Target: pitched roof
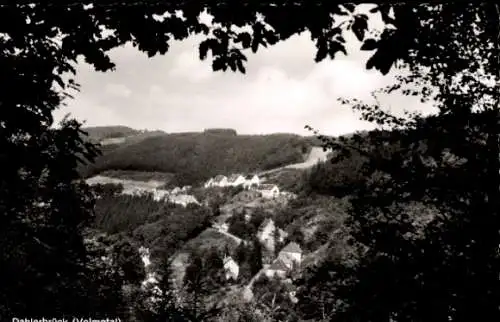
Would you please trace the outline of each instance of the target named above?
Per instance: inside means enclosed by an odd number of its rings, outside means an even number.
[[[223,261],[223,265],[225,265],[230,262],[233,261],[231,262],[237,263],[231,258],[233,257],[228,256],[230,257],[225,257]]]
[[[297,243],[293,242],[291,242],[281,250],[281,252],[296,253],[302,253],[302,251],[300,247]]]
[[[280,259],[277,259],[270,265],[268,269],[273,270],[287,271],[288,269],[287,265]]]
[[[273,222],[273,219],[268,217],[269,218],[267,218],[262,222],[260,226],[260,230],[264,229],[270,222]]]
[[[251,180],[254,176],[255,175],[249,175],[251,174],[245,176],[246,181],[247,180]]]
[[[217,175],[214,179],[214,181],[219,182],[223,180],[225,178],[227,178],[223,175]]]
[[[237,180],[241,175],[239,174],[231,174],[233,175],[229,176],[228,180],[229,182],[233,182]]]
[[[260,190],[271,190],[276,187],[278,187],[274,184],[261,184],[260,186]]]

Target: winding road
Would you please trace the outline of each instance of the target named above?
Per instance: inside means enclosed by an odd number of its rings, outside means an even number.
[[[288,165],[273,169],[264,171],[258,174],[259,176],[268,174],[279,171],[285,169],[304,169],[309,168],[313,166],[317,163],[326,161],[328,154],[332,151],[324,151],[322,147],[312,147],[310,152],[305,161],[298,163]]]

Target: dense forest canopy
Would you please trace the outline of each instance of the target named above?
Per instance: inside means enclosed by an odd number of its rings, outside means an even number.
[[[150,196],[139,196],[119,195],[108,189],[96,202],[94,228],[111,235],[118,234],[126,234],[135,240],[137,245],[151,248],[154,256],[169,254],[173,254],[182,243],[194,237],[209,226],[214,215],[210,210],[196,206],[184,207],[177,205],[156,201]]]

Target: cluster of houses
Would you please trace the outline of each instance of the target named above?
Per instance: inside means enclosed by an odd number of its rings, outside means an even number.
[[[158,201],[163,199],[169,196],[177,196],[187,194],[191,186],[186,186],[181,188],[177,187],[171,190],[155,188],[135,186],[128,186],[123,189],[122,193],[129,195],[141,195],[149,193],[153,195],[154,199]]]
[[[289,242],[279,253],[276,259],[270,264],[264,265],[263,273],[270,278],[278,277],[283,278],[295,268],[299,267],[302,261],[302,251],[299,245],[294,242]],[[239,266],[233,258],[229,256],[225,256],[223,262],[225,274],[225,278],[228,280],[237,280],[239,273]]]
[[[205,188],[214,187],[227,187],[232,186],[234,187],[242,185],[246,188],[255,187],[259,187],[261,179],[256,175],[250,175],[244,176],[240,174],[232,174],[231,176],[227,177],[223,175],[218,175],[215,177],[210,179],[206,182],[204,186]]]
[[[167,201],[172,203],[179,204],[185,207],[189,204],[199,204],[195,197],[189,194],[191,186],[177,187],[171,190],[163,189],[158,188],[164,183],[157,181],[150,180],[152,181],[147,182],[123,179],[119,179],[102,176],[96,176],[86,180],[87,184],[91,185],[104,184],[111,184],[122,185],[123,189],[121,194],[137,196],[151,194],[155,201]]]
[[[249,175],[245,176],[240,174],[232,174],[231,176],[227,177],[223,175],[218,175],[215,177],[208,180],[204,185],[205,188],[216,187],[235,187],[242,186],[246,189],[250,189],[255,190],[261,193],[262,197],[269,199],[277,197],[280,193],[278,186],[273,184],[263,184],[260,178],[256,175]]]
[[[299,267],[302,261],[302,251],[299,245],[295,242],[291,242],[284,247],[279,253],[278,257],[274,260],[272,264],[268,266],[264,272],[266,276],[271,277],[278,276],[276,277],[285,278],[286,274],[292,271],[294,268]]]
[[[172,203],[179,204],[185,207],[189,204],[200,204],[197,199],[193,196],[187,193],[187,191],[191,187],[187,186],[182,188],[177,187],[172,190],[160,189],[155,188],[149,189],[140,188],[136,187],[129,189],[124,189],[122,193],[130,195],[137,195],[152,194],[155,201],[167,201]]]
[[[291,242],[284,247],[279,253],[278,255],[270,265],[265,265],[265,269],[264,273],[269,277],[277,276],[281,278],[284,278],[286,274],[302,263],[302,251],[299,245],[295,242]],[[270,217],[262,223],[257,236],[258,240],[262,243],[264,247],[274,253],[276,246],[276,242],[281,243],[284,241],[288,234],[283,230],[276,226],[274,222]]]
[[[283,278],[295,268],[301,265],[302,261],[302,251],[299,245],[294,242],[290,242],[281,250],[276,258],[269,264],[265,264],[263,272],[266,276]],[[257,235],[258,240],[262,243],[264,247],[273,251],[274,253],[276,238],[276,234],[278,237],[278,241],[283,242],[287,236],[286,232],[277,227],[272,219],[268,218],[262,224]],[[225,271],[226,279],[230,279],[237,280],[239,272],[239,265],[229,256],[225,256],[223,261]]]

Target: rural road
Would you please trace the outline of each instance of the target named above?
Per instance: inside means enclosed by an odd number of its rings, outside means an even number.
[[[330,151],[323,151],[323,147],[312,147],[312,148],[307,158],[304,162],[292,164],[277,168],[265,171],[260,173],[259,176],[271,173],[285,169],[304,169],[309,168],[316,164],[319,161],[323,162],[327,160],[327,157]]]

